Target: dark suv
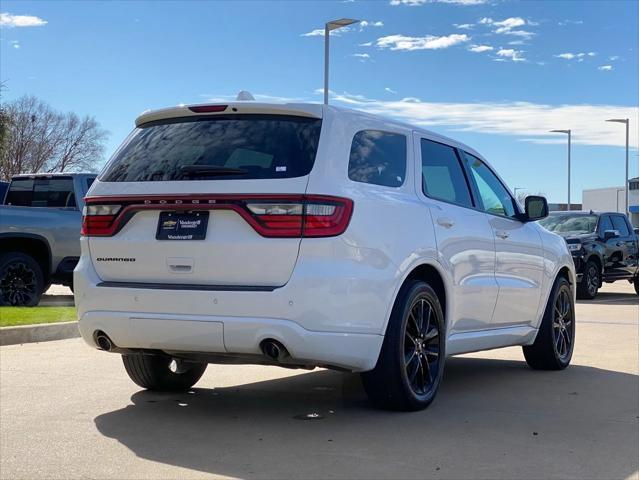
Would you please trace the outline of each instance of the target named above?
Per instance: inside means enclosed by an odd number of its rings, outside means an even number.
[[[639,295],[639,238],[624,214],[613,212],[553,212],[539,223],[547,229],[564,237],[574,260],[578,282],[577,296],[583,299],[594,299],[602,282],[613,282],[619,280],[627,280],[634,284],[636,290]]]

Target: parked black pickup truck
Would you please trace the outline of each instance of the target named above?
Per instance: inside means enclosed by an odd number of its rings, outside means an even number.
[[[578,297],[584,299],[594,299],[603,282],[612,282],[620,280],[627,280],[634,284],[635,290],[639,295],[639,239],[625,215],[614,212],[553,212],[539,223],[547,229],[564,237],[572,254],[577,274],[578,285],[577,292]]]

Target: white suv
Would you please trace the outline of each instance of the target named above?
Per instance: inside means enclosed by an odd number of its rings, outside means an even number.
[[[94,183],[86,200],[82,232],[82,255],[73,279],[81,334],[92,347],[122,354],[127,374],[143,388],[162,390],[188,389],[201,377],[208,363],[263,364],[305,368],[324,367],[363,373],[364,387],[373,401],[382,407],[403,410],[424,409],[437,394],[446,356],[522,344],[527,364],[538,369],[565,369],[574,348],[574,265],[564,240],[534,222],[547,214],[546,200],[529,196],[524,212],[485,160],[470,147],[431,132],[364,113],[314,104],[270,104],[238,102],[226,104],[182,106],[141,114],[134,130]]]

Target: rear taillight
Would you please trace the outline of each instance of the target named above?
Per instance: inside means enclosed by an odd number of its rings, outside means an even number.
[[[286,201],[275,201],[271,202],[257,201],[249,201],[245,205],[257,223],[253,225],[257,232],[266,237],[328,237],[342,234],[347,228],[352,212],[353,204],[351,200],[337,197],[315,196],[301,196],[297,198],[291,198]]]
[[[121,210],[121,205],[107,204],[86,204],[83,210],[83,214],[81,231],[81,235],[86,236],[109,236],[113,234],[114,225],[117,213]]]
[[[111,236],[116,234],[135,213],[147,210],[170,211],[213,210],[223,209],[235,211],[261,235],[268,238],[329,237],[343,234],[350,221],[353,209],[353,200],[339,197],[312,195],[225,195],[214,196],[198,195],[194,196],[113,197],[88,197],[84,208],[81,235],[86,236]]]

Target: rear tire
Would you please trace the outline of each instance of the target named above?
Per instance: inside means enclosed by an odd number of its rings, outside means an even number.
[[[593,299],[597,296],[598,290],[601,284],[601,273],[598,264],[590,259],[585,266],[581,282],[577,285],[577,297],[580,299]]]
[[[531,368],[541,370],[562,370],[569,365],[574,350],[575,330],[575,307],[569,282],[564,277],[559,277],[556,281],[548,301],[542,322],[535,341],[533,345],[523,347],[523,351],[526,362]]]
[[[392,311],[381,352],[376,367],[371,371],[362,374],[364,388],[372,402],[382,408],[391,410],[410,411],[425,409],[434,399],[442,379],[445,355],[445,340],[444,317],[440,302],[434,290],[423,281],[411,281],[402,286]]]
[[[43,292],[44,282],[44,275],[41,267],[33,258],[20,252],[8,252],[0,256],[0,306],[36,306],[39,302]]]
[[[201,378],[207,367],[206,363],[187,362],[173,358],[167,355],[123,354],[122,359],[127,373],[133,382],[146,389],[160,391],[181,391],[188,390]]]

